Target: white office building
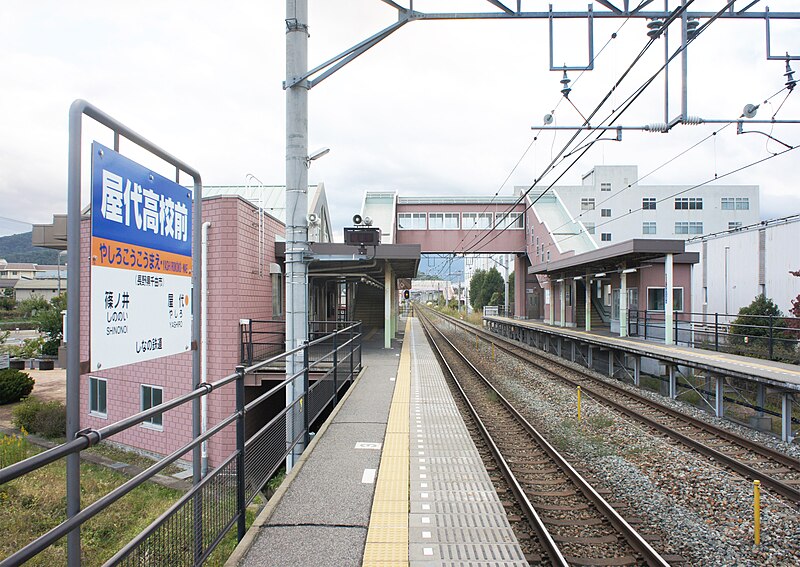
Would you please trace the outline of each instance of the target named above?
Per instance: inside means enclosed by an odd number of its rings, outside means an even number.
[[[551,191],[562,203],[572,218],[581,223],[599,246],[603,246],[636,238],[689,238],[743,227],[759,222],[759,187],[754,185],[728,185],[710,184],[699,187],[676,185],[651,185],[639,184],[638,166],[596,166],[582,177],[582,184],[574,186],[555,186]],[[558,233],[558,227],[551,227],[554,232]],[[517,187],[518,192],[528,188]]]

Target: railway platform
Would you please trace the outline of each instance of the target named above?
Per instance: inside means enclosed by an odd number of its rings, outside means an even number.
[[[610,376],[632,381],[635,385],[639,386],[640,374],[646,369],[652,375],[663,375],[669,397],[677,398],[680,375],[691,373],[706,377],[713,392],[714,411],[718,417],[723,417],[725,395],[733,386],[729,379],[736,379],[754,383],[757,394],[756,406],[763,408],[768,389],[781,397],[781,438],[788,442],[797,435],[793,420],[794,407],[800,397],[800,368],[795,365],[684,346],[663,344],[638,338],[611,336],[602,332],[587,332],[576,328],[556,327],[541,322],[500,317],[485,317],[486,327],[493,333],[551,353],[606,373]]]
[[[407,319],[403,336],[389,350],[376,343],[364,343],[364,371],[313,440],[297,464],[254,523],[226,565],[233,566],[265,565],[412,566],[476,565],[519,566],[528,564],[507,520],[505,511],[452,397],[437,362],[417,319]]]

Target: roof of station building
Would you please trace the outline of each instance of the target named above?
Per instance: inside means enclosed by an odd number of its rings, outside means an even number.
[[[674,259],[676,263],[697,263],[699,259],[697,253],[685,253],[685,241],[680,239],[632,239],[566,258],[530,267],[528,273],[533,274],[563,277],[571,277],[584,275],[588,273],[598,273],[615,271],[622,267],[635,268],[643,261],[658,261],[668,254],[676,255]]]

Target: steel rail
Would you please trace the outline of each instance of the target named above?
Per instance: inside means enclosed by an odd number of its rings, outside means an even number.
[[[800,504],[800,490],[769,475],[751,467],[731,457],[634,410],[608,397],[591,387],[556,373],[530,358],[537,355],[526,351],[527,355],[523,355],[497,342],[509,343],[513,348],[521,348],[503,337],[482,330],[437,312],[437,315],[471,332],[476,332],[491,338],[497,348],[545,371],[573,387],[580,385],[583,393],[623,414],[644,424],[680,442],[706,456],[710,457],[741,475],[752,480],[759,480],[763,486],[767,487],[796,504]],[[602,386],[610,388],[616,392],[676,419],[682,420],[722,439],[738,445],[763,457],[771,459],[800,473],[800,461],[698,419],[685,414],[644,397],[639,396],[613,384],[602,382]],[[548,358],[548,361],[570,371],[580,374],[590,381],[601,382],[589,373]]]
[[[543,521],[536,511],[494,440],[457,378],[455,373],[446,360],[435,340],[431,336],[427,328],[423,325],[424,330],[439,359],[446,368],[468,409],[479,430],[481,436],[487,444],[500,471],[530,524],[536,532],[540,543],[545,550],[552,564],[567,567],[569,564],[564,557]]]
[[[591,501],[599,511],[625,539],[630,546],[644,558],[648,565],[669,566],[668,562],[598,493],[582,476],[513,406],[469,360],[438,328],[431,324],[438,334],[453,350],[491,390],[515,419],[570,479],[587,499]],[[459,389],[466,398],[463,390],[459,384]],[[459,381],[453,375],[455,382]],[[434,345],[436,341],[430,340]],[[441,352],[436,345],[437,351]]]

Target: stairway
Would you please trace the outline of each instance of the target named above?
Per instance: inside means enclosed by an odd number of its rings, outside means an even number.
[[[355,301],[354,319],[362,321],[363,330],[365,333],[371,328],[375,328],[382,329],[384,325],[384,307],[385,299],[383,290],[370,285],[358,283],[356,288]]]
[[[582,282],[578,282],[576,289],[576,295],[575,320],[577,328],[585,328],[585,289]],[[605,323],[593,304],[590,312],[592,329],[608,328],[609,324]]]

